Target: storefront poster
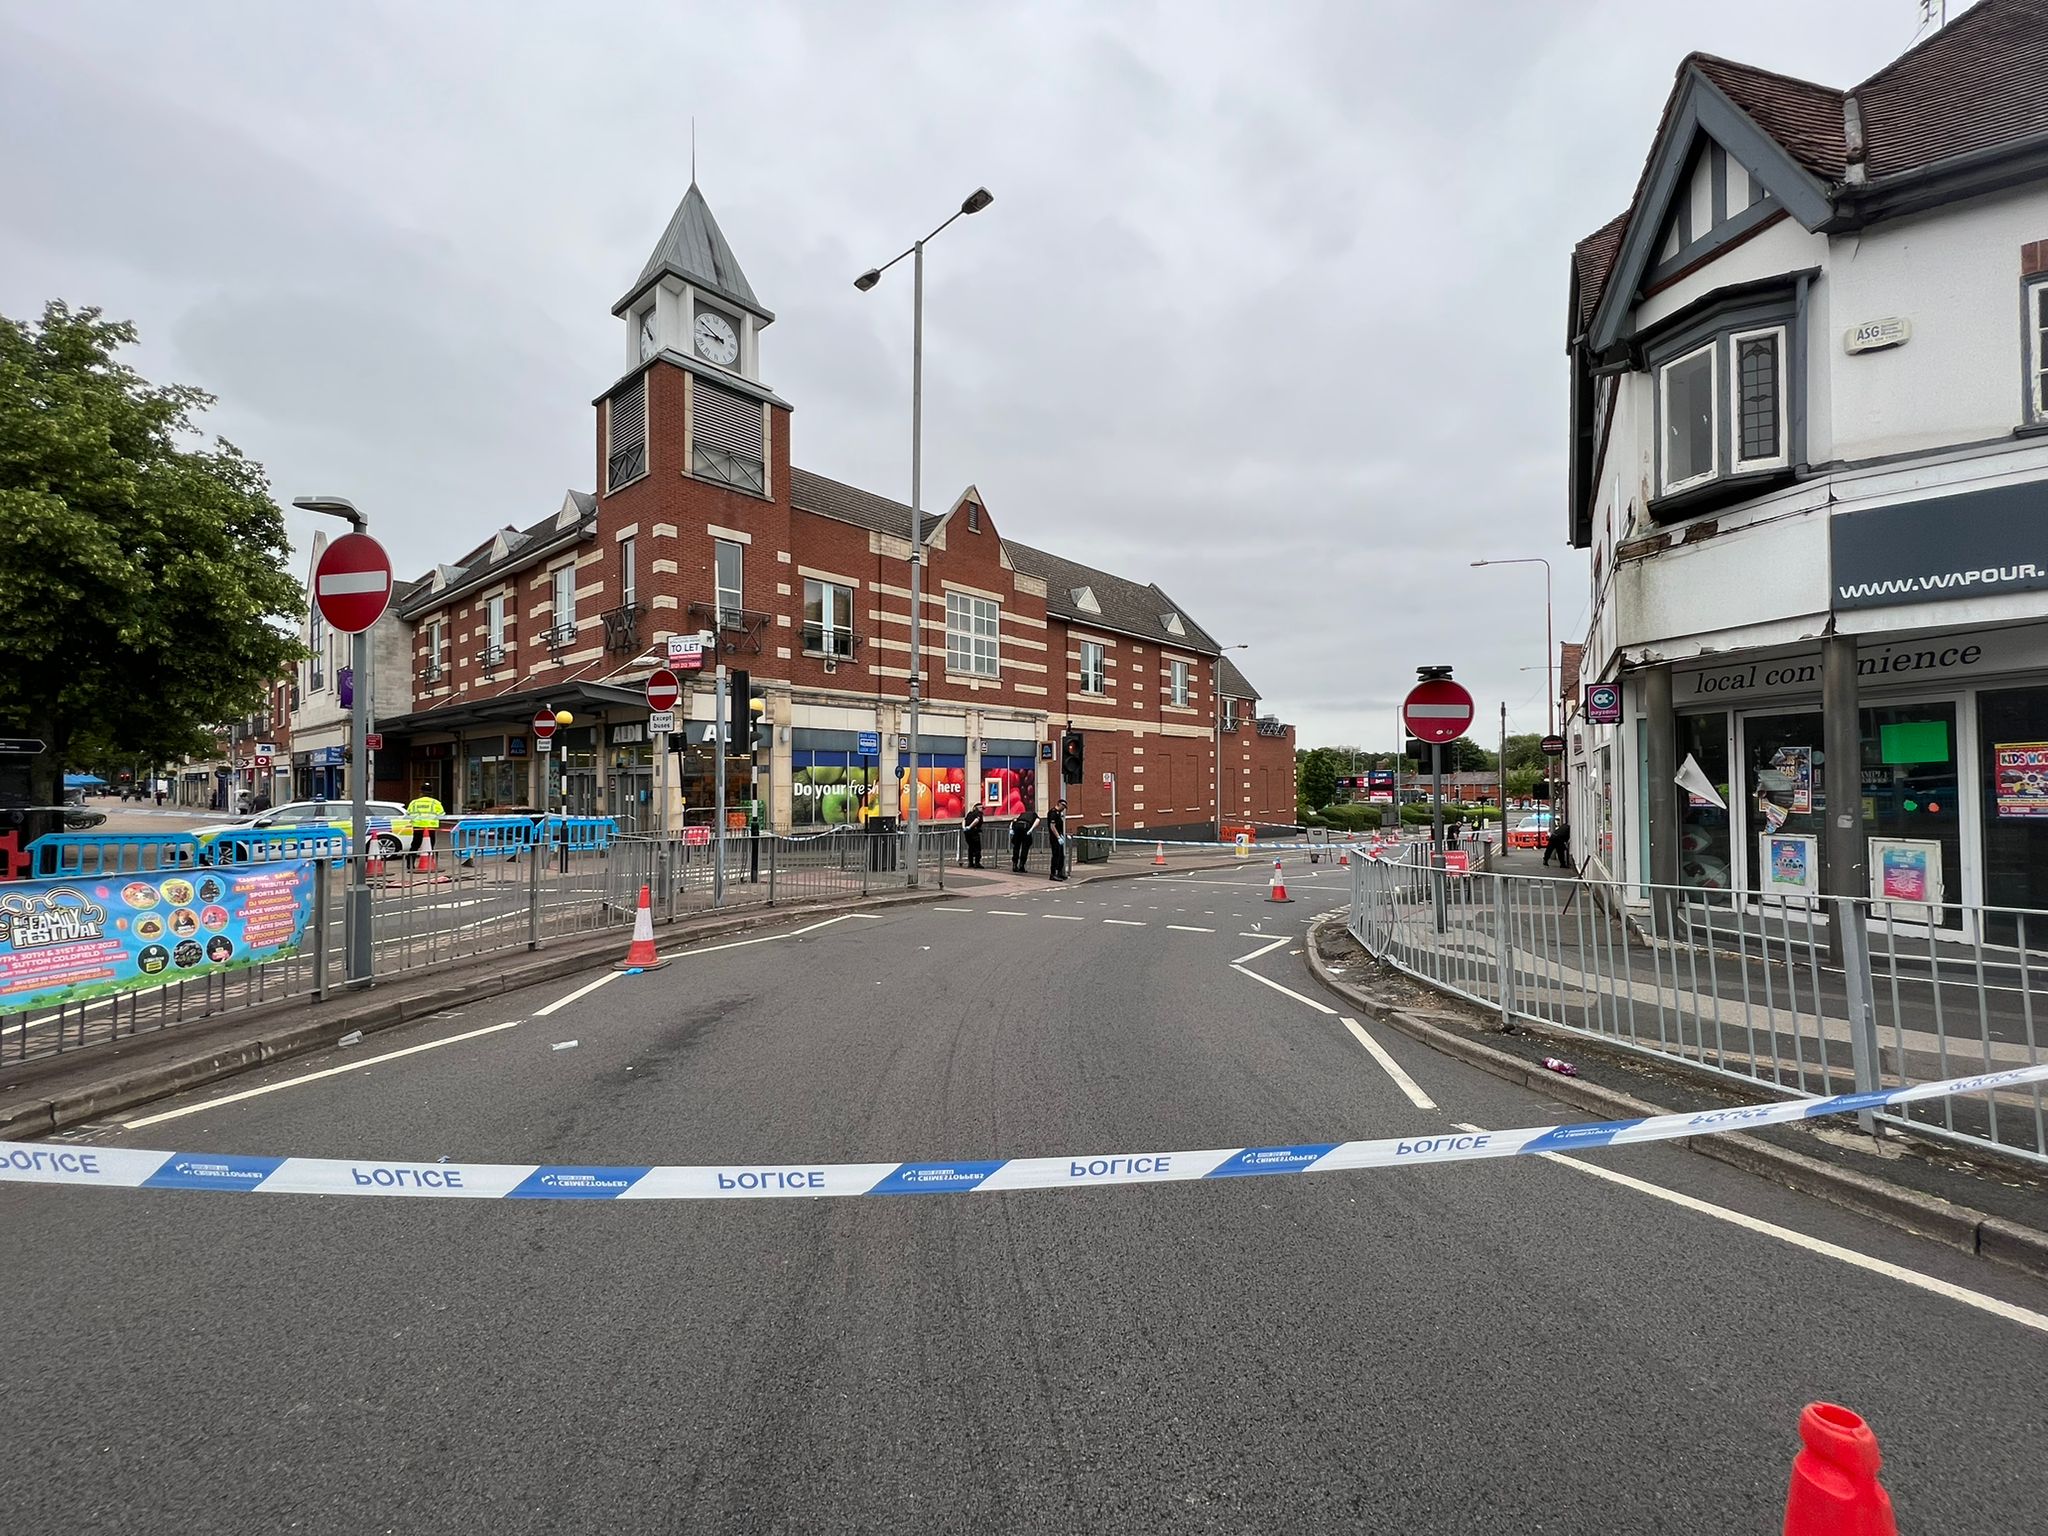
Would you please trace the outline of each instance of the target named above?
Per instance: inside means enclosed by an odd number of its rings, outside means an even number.
[[[1940,905],[1944,899],[1941,843],[1936,841],[1874,838],[1869,841],[1872,896],[1880,900],[1926,905]]]
[[[1805,897],[1819,893],[1819,864],[1816,838],[1808,835],[1767,832],[1760,836],[1762,887],[1764,894],[1782,897]]]
[[[1781,828],[1789,818],[1785,809],[1767,798],[1759,800],[1759,810],[1771,831],[1774,832]]]
[[[57,1005],[258,964],[298,952],[310,919],[315,865],[295,860],[244,868],[132,875],[124,878],[39,880],[10,884],[0,896],[0,1014]]]
[[[2048,742],[2000,743],[1994,746],[1996,816],[2001,819],[2048,819]]]
[[[1775,751],[1764,782],[1767,788],[1777,789],[1789,794],[1790,813],[1799,815],[1810,814],[1812,810],[1813,773],[1812,768],[1812,748],[1807,746],[1784,746]]]

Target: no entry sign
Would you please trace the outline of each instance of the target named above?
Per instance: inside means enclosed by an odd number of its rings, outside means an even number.
[[[1433,679],[1418,683],[1407,696],[1403,705],[1403,718],[1409,733],[1423,741],[1432,744],[1448,743],[1466,732],[1474,716],[1474,706],[1468,691],[1450,679]]]
[[[370,629],[384,613],[391,599],[392,569],[387,553],[373,537],[352,531],[325,547],[314,573],[314,597],[327,626],[337,633],[354,634]]]
[[[646,683],[646,696],[650,710],[657,712],[671,710],[678,700],[680,692],[679,680],[675,672],[662,667],[651,674]]]
[[[534,735],[542,742],[550,740],[558,727],[552,711],[542,707],[534,716],[531,726]]]

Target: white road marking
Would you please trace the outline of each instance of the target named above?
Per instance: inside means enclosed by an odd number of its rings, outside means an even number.
[[[1256,959],[1288,942],[1287,938],[1273,939],[1261,948],[1241,957],[1233,963],[1240,965]],[[1264,937],[1263,935],[1249,934],[1240,934],[1239,937]]]
[[[1211,934],[1215,932],[1214,928],[1190,925],[1169,924],[1165,926],[1170,930],[1195,933]]]
[[[552,1003],[536,1010],[535,1017],[549,1017],[562,1008],[616,980],[627,972],[613,970],[575,990]]]
[[[1041,914],[1048,920],[1053,920],[1085,922],[1085,917],[1071,914],[1049,914]]]
[[[1408,1098],[1415,1107],[1432,1110],[1439,1107],[1400,1066],[1384,1048],[1355,1020],[1349,1017],[1343,1017],[1339,1020],[1368,1052]]]
[[[1011,915],[1020,916],[1029,914],[1019,910],[1009,909],[987,909],[987,915]]]
[[[1131,926],[1147,926],[1146,922],[1138,920],[1130,920],[1106,918],[1102,920],[1106,925]]]
[[[2048,1316],[1907,1268],[1726,1207],[1719,1206],[1614,1170],[1560,1154],[1540,1153],[1534,1155],[1667,1202],[1941,1296],[2029,1328],[2048,1334]],[[1484,1127],[1460,1123],[1457,1129],[1483,1134]]]
[[[1232,969],[1326,1015],[1335,1015],[1336,1010],[1253,971],[1240,964],[1233,964]]]
[[[292,1078],[276,1083],[211,1098],[200,1103],[123,1122],[123,1129],[137,1129],[331,1077],[377,1064],[516,1027],[523,1021],[515,1020],[480,1028]]]
[[[933,909],[939,913],[970,914],[976,910],[963,906],[941,906]]]

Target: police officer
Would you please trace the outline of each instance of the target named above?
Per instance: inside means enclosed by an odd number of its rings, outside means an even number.
[[[984,814],[980,803],[970,803],[965,810],[962,827],[964,847],[969,867],[977,869],[981,867]]]
[[[1065,823],[1066,801],[1062,798],[1055,805],[1047,819],[1050,862],[1050,880],[1064,882],[1068,878],[1067,869]]]
[[[443,805],[432,793],[431,786],[422,783],[418,796],[408,804],[406,814],[412,828],[412,835],[407,857],[408,867],[412,867],[425,840],[430,848],[432,835],[438,828],[445,811]]]
[[[1037,817],[1027,804],[1016,815],[1011,824],[1010,834],[1011,844],[1012,872],[1021,874],[1025,873],[1031,848]]]

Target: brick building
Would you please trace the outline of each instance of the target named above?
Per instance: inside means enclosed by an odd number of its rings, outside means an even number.
[[[910,509],[791,465],[791,408],[761,378],[761,335],[774,318],[754,294],[696,186],[692,185],[638,278],[613,308],[626,333],[625,373],[595,401],[595,495],[571,490],[553,515],[495,537],[415,582],[396,606],[412,637],[411,711],[382,721],[390,761],[377,774],[432,786],[452,808],[539,804],[617,816],[630,829],[702,819],[714,800],[712,667],[746,668],[765,723],[753,752],[741,732],[727,758],[728,807],[759,797],[766,822],[781,831],[902,813],[912,790],[897,775],[908,703]],[[920,817],[957,821],[971,794],[997,816],[1058,797],[1054,745],[1068,728],[1084,737],[1085,781],[1064,791],[1079,820],[1108,821],[1135,833],[1214,835],[1218,823],[1290,823],[1294,813],[1293,728],[1257,716],[1257,695],[1208,632],[1164,591],[1003,537],[994,512],[972,486],[922,520],[925,567],[918,786]],[[702,637],[704,671],[686,674],[676,735],[658,764],[642,686],[674,636]],[[537,712],[572,714],[543,753],[529,728]]]

